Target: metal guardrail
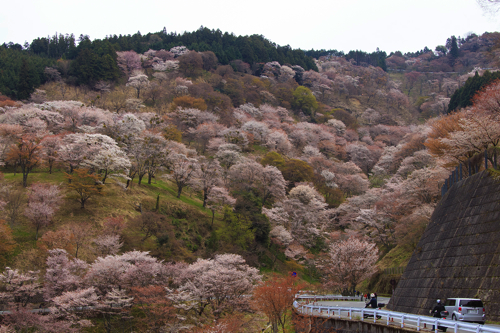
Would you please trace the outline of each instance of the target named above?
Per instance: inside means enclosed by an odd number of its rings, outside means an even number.
[[[468,158],[467,165],[463,164],[466,168],[465,172],[463,172],[462,162],[453,170],[449,176],[445,181],[441,188],[441,195],[444,196],[448,190],[452,187],[452,185],[462,180],[464,176],[468,173],[468,177],[478,173],[480,169],[480,163],[472,164],[470,158]],[[484,170],[488,170],[488,162],[492,168],[497,169],[497,153],[496,148],[493,152],[492,156],[488,156],[488,150],[486,149],[482,155],[484,155]]]
[[[384,274],[390,275],[394,275],[403,274],[406,268],[407,267],[391,267],[389,268],[385,268],[384,270]]]
[[[399,320],[400,327],[412,326],[419,332],[423,325],[434,325],[435,333],[438,333],[438,326],[454,329],[454,333],[458,333],[458,330],[479,333],[483,332],[490,333],[500,333],[500,328],[486,325],[475,324],[417,315],[376,309],[344,307],[306,304],[301,304],[295,300],[293,305],[301,314],[322,317],[335,318],[347,318],[352,321],[353,317],[359,316],[359,320],[364,321],[366,316],[373,317],[373,322],[376,323],[378,318],[384,320],[377,323],[385,323],[387,326],[399,324],[393,320]],[[298,299],[310,299],[311,295],[299,295]]]
[[[298,294],[297,296],[296,294],[296,299],[307,299],[316,301],[321,300],[333,300],[352,301],[360,301],[362,296],[351,296],[331,295],[310,295]]]
[[[415,326],[416,330],[420,331],[422,325],[434,325],[436,333],[438,332],[437,327],[453,328],[455,333],[459,330],[478,333],[482,332],[495,333],[499,333],[500,329],[498,328],[468,323],[458,322],[444,319],[440,319],[431,317],[408,314],[383,310],[362,308],[340,307],[325,306],[319,305],[301,304],[295,301],[293,306],[300,312],[307,315],[318,316],[335,317],[342,318],[343,312],[348,319],[352,320],[354,316],[359,315],[359,320],[364,321],[366,316],[373,317],[373,322],[376,323],[378,318],[386,318],[385,324],[389,326],[395,324],[393,320],[396,319],[400,321],[401,328],[408,326]],[[382,320],[377,323],[384,323]],[[314,314],[316,310],[318,313]]]

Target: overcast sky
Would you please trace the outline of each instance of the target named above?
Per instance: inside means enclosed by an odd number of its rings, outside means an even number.
[[[500,31],[500,22],[498,18],[485,16],[475,0],[332,0],[324,1],[290,0],[286,1],[258,0],[249,1],[223,0],[132,1],[128,0],[115,1],[103,0],[16,0],[3,2],[0,14],[0,43],[9,42],[19,43],[30,42],[35,38],[61,33],[88,34],[91,39],[102,38],[111,34],[133,34],[139,31],[143,34],[161,31],[165,26],[168,32],[195,31],[201,26],[241,35],[260,34],[282,46],[289,44],[292,48],[311,49],[334,49],[346,51],[357,49],[369,52],[375,51],[377,47],[389,53],[393,51],[412,52],[428,47],[433,49],[438,45],[443,45],[450,35],[463,36],[470,32],[479,33]]]

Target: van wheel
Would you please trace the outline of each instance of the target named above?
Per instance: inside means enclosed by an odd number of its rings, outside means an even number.
[[[453,313],[452,318],[452,320],[456,321],[457,320],[455,315]]]

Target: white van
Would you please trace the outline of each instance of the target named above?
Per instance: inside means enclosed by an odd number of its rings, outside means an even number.
[[[485,319],[485,309],[483,303],[480,299],[464,298],[449,298],[445,303],[445,307],[448,312],[451,319],[457,321],[455,320],[470,322],[476,322],[484,325]]]

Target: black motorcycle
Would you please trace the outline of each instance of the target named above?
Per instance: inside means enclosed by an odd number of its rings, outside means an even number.
[[[441,310],[440,315],[442,319],[446,319],[446,318],[449,314],[449,312],[445,310],[446,311],[442,311]],[[446,332],[447,331],[447,327],[442,326],[438,326],[438,329],[444,331],[442,332]],[[434,331],[434,327],[433,325],[433,329]]]

